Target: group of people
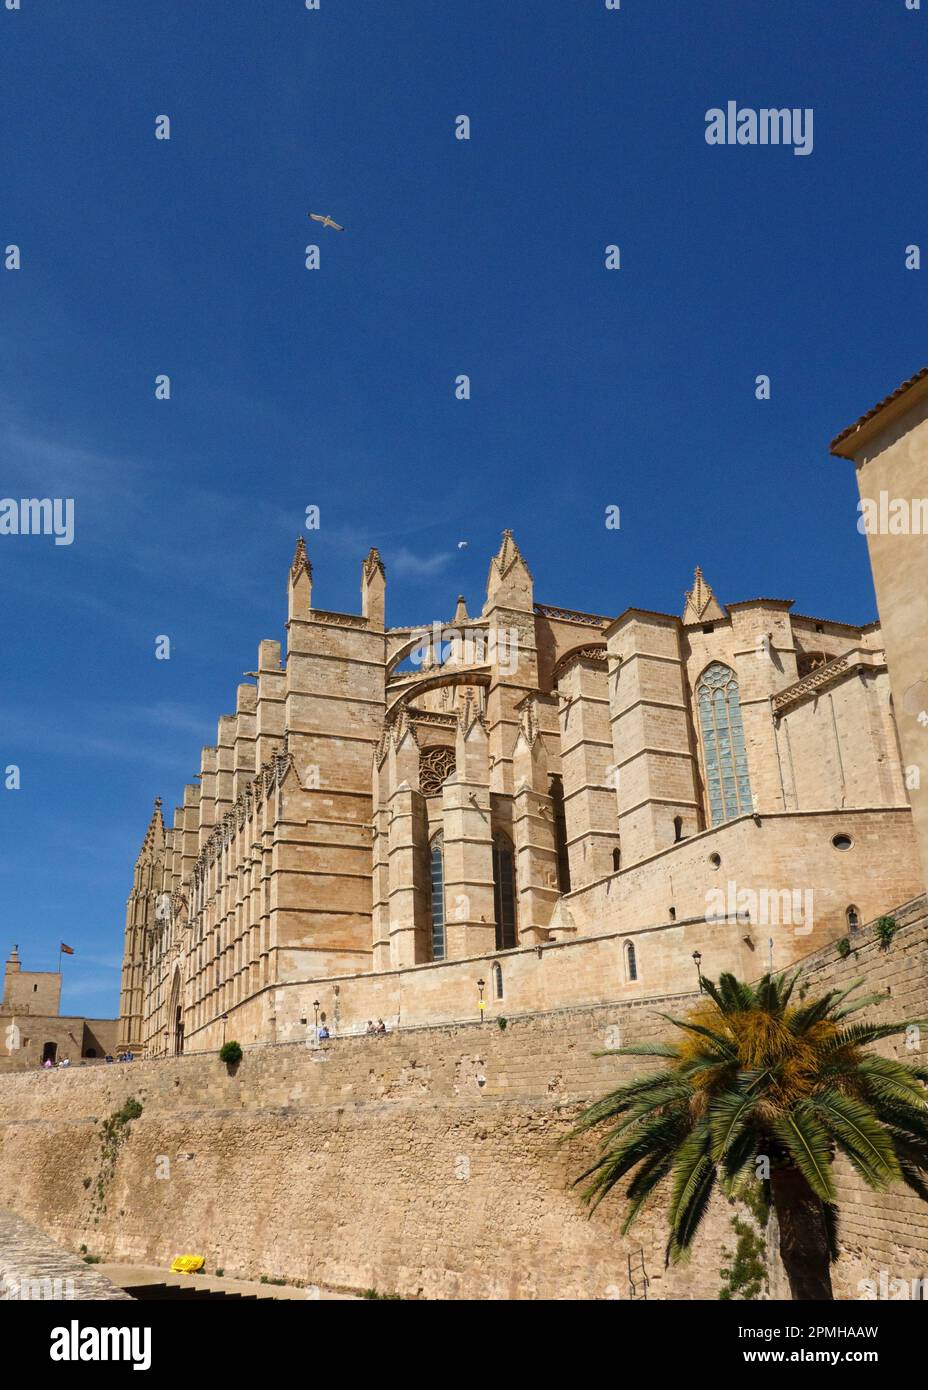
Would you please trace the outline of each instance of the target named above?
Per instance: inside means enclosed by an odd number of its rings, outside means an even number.
[[[136,1059],[130,1049],[114,1057],[112,1054],[106,1054],[104,1059],[106,1063],[121,1062],[119,1063],[132,1062]],[[47,1058],[41,1063],[42,1069],[65,1068],[70,1066],[71,1062],[69,1057],[62,1057],[55,1063],[51,1058]],[[83,1061],[80,1065],[84,1065]]]
[[[383,1035],[387,1033],[387,1028],[383,1019],[379,1018],[376,1024],[371,1020],[367,1020],[366,1031],[366,1035]],[[329,1040],[332,1036],[325,1021],[319,1027],[317,1031],[317,1037],[319,1041],[324,1041]]]

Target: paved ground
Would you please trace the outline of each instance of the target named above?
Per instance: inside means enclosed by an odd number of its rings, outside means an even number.
[[[96,1301],[127,1300],[128,1296],[119,1285],[106,1278],[97,1266],[89,1266],[80,1257],[70,1253],[37,1228],[11,1212],[0,1210],[0,1301],[32,1301],[63,1300]]]
[[[263,1299],[330,1301],[355,1301],[357,1296],[326,1290],[273,1285],[203,1274],[180,1275],[163,1268],[116,1263],[102,1264],[94,1266],[108,1281],[120,1288],[149,1284],[166,1284],[180,1288],[196,1288],[220,1292],[256,1295]]]

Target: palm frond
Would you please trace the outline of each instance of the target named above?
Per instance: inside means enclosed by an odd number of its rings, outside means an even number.
[[[807,1102],[775,1118],[771,1126],[776,1137],[784,1144],[812,1191],[824,1202],[834,1201],[834,1187],[831,1169],[832,1154],[829,1134]]]
[[[694,1034],[705,1038],[717,1049],[719,1054],[731,1060],[736,1060],[737,1055],[730,1039],[700,1024],[685,1020],[680,1020],[666,1014],[661,1013],[659,1016],[666,1019],[677,1027]]]
[[[708,1156],[704,1154],[687,1185],[687,1200],[679,1204],[673,1226],[669,1247],[670,1258],[675,1261],[680,1260],[687,1252],[706,1212],[716,1180],[716,1170]]]
[[[622,1224],[620,1232],[624,1235],[628,1234],[638,1215],[654,1191],[674,1167],[674,1151],[653,1154],[650,1159],[643,1161],[638,1171],[630,1182],[626,1191],[629,1207]]]
[[[810,1103],[815,1112],[869,1186],[880,1190],[901,1175],[891,1136],[872,1109],[862,1101],[846,1096],[835,1090],[829,1089],[817,1094]]]
[[[663,1153],[669,1148],[675,1149],[681,1142],[685,1142],[685,1118],[675,1114],[660,1116],[649,1123],[640,1125],[622,1141],[616,1144],[603,1154],[583,1173],[574,1182],[574,1187],[589,1178],[593,1179],[581,1193],[581,1198],[595,1208],[622,1177],[643,1160],[656,1153]]]
[[[800,967],[789,979],[784,972],[776,976],[779,992],[779,1007],[781,1011],[785,1011],[796,985],[803,973]]]
[[[749,985],[739,980],[729,972],[720,974],[719,983],[719,991],[725,1004],[725,1012],[740,1012],[749,1010],[755,1002],[754,994]]]
[[[928,1114],[928,1098],[920,1077],[908,1066],[895,1060],[868,1054],[857,1063],[856,1072],[864,1081],[864,1090],[880,1099],[891,1099],[914,1106],[916,1110],[923,1110]]]

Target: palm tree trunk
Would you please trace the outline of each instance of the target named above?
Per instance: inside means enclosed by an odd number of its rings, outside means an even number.
[[[812,1191],[799,1170],[792,1166],[774,1167],[771,1174],[771,1191],[780,1233],[780,1252],[786,1272],[793,1300],[833,1300],[830,1272],[829,1248],[822,1202]]]

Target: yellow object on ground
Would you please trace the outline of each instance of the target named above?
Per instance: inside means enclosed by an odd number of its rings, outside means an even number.
[[[202,1270],[205,1264],[205,1257],[190,1255],[182,1255],[175,1258],[171,1264],[170,1271],[174,1273],[189,1273],[198,1272]]]

